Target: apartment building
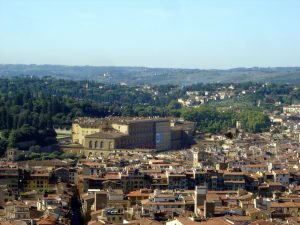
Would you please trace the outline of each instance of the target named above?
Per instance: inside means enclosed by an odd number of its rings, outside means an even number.
[[[19,193],[19,192],[21,189],[21,183],[20,181],[22,177],[22,171],[19,167],[17,163],[4,162],[0,162],[0,185],[6,185],[8,189],[14,192],[15,193]]]
[[[29,170],[24,172],[24,191],[42,190],[43,191],[48,190],[50,186],[49,186],[51,178],[53,177],[53,173],[52,172],[47,170],[48,169],[42,169],[38,168],[40,169],[35,169]]]
[[[148,199],[144,200],[141,201],[142,207],[142,215],[147,216],[154,218],[159,214],[160,214],[167,217],[179,216],[185,213],[185,204],[184,199],[177,196],[174,193],[170,192],[163,192],[159,190],[155,190],[153,194],[150,195]]]
[[[300,203],[298,202],[286,202],[280,203],[276,202],[272,202],[270,208],[272,213],[272,217],[277,217],[281,218],[290,217],[299,217],[300,215]]]
[[[14,219],[25,220],[29,220],[30,218],[30,211],[29,209],[30,207],[24,203],[19,201],[10,201],[5,204],[5,217],[8,219]]]

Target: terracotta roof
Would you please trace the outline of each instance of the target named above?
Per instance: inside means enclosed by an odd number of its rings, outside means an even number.
[[[147,189],[143,191],[143,189],[141,190],[133,191],[126,195],[129,197],[149,197],[151,193],[151,192],[152,191]],[[148,192],[145,191],[147,190]]]
[[[157,221],[144,218],[141,218],[143,219],[129,221],[129,223],[127,224],[132,225],[161,225],[163,224]],[[92,225],[94,225],[93,223]]]
[[[185,202],[181,201],[169,202],[153,202],[148,199],[144,200],[141,201],[143,205],[185,205]]]
[[[90,221],[89,220],[88,225],[103,225],[105,224],[99,221]]]
[[[268,185],[271,186],[284,186],[279,182],[269,182]]]
[[[251,217],[247,216],[242,216],[235,215],[231,216],[225,217],[227,220],[234,222],[242,222],[251,221]]]
[[[263,220],[257,220],[249,224],[252,225],[274,225],[274,222],[267,221]]]
[[[210,202],[213,201],[220,201],[220,195],[213,193],[210,193],[206,194],[206,200]]]
[[[252,213],[261,212],[261,210],[257,208],[251,208],[246,210],[248,214],[249,213]]]
[[[220,195],[229,194],[237,194],[237,191],[231,190],[227,190],[223,191],[209,191],[207,192],[208,194],[213,193]]]
[[[274,170],[273,172],[277,174],[288,174],[291,173],[287,170]]]
[[[37,225],[54,225],[55,223],[55,219],[51,217],[48,216],[48,217],[40,219],[37,223]]]
[[[285,202],[281,203],[273,202],[271,204],[271,208],[283,208],[287,207],[292,208],[300,208],[300,202]]]
[[[190,220],[189,218],[183,217],[179,217],[181,218],[176,218],[181,224],[186,225],[225,225],[229,224],[231,225],[231,223],[230,223],[223,219],[225,218],[212,218],[205,221],[198,222]]]
[[[91,134],[84,136],[87,138],[97,138],[110,139],[117,138],[125,136],[127,136],[127,135],[122,133],[116,132],[96,132],[98,133]]]
[[[108,173],[105,175],[105,179],[114,180],[119,180],[120,178],[120,174],[118,173]]]

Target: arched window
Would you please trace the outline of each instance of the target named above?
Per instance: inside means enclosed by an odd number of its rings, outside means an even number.
[[[103,148],[103,141],[101,141],[100,144],[100,148]]]
[[[92,146],[92,141],[89,141],[89,147],[91,150]]]
[[[95,141],[94,148],[97,149],[98,147],[98,141]]]

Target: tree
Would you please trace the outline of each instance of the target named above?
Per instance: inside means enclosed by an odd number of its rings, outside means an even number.
[[[5,154],[7,147],[8,144],[6,140],[2,138],[0,138],[0,156],[1,158],[4,154],[5,156]]]
[[[16,147],[17,139],[17,132],[14,130],[10,132],[8,140],[8,147]]]

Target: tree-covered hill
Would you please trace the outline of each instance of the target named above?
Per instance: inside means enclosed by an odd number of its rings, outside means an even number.
[[[0,76],[4,77],[21,76],[30,76],[41,77],[50,76],[55,78],[59,78],[73,80],[86,80],[114,84],[125,83],[129,85],[144,84],[154,84],[158,85],[163,84],[167,84],[188,85],[201,82],[205,83],[220,82],[231,82],[235,83],[240,82],[246,82],[250,81],[255,82],[292,83],[300,83],[300,67],[292,67],[260,68],[256,67],[252,68],[239,68],[224,70],[185,69],[163,68],[129,67],[116,67],[76,66],[50,65],[42,65],[0,64]]]

